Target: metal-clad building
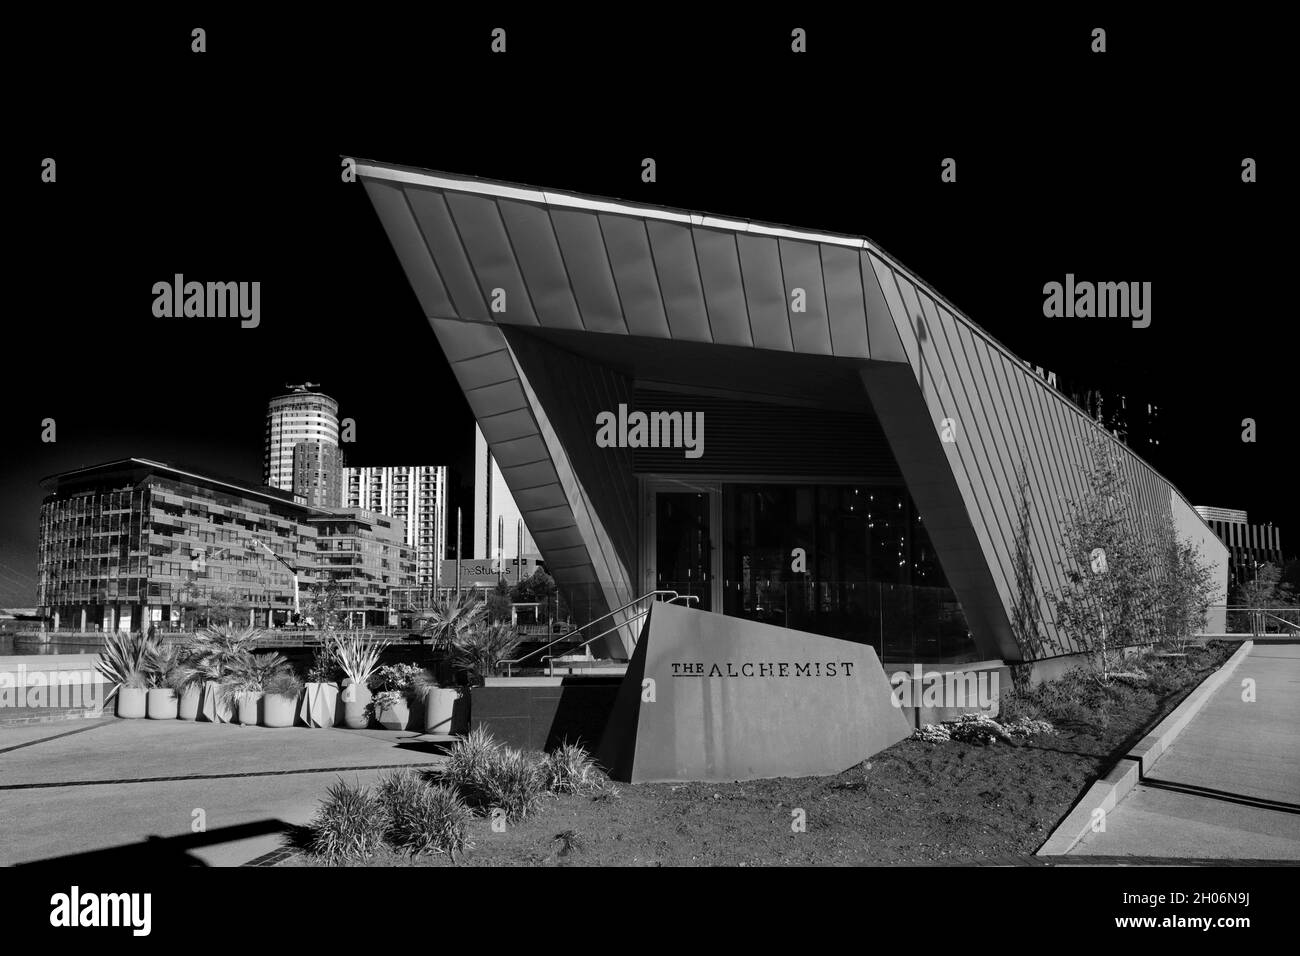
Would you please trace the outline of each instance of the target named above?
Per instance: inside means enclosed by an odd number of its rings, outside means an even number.
[[[591,616],[611,611],[658,587],[691,594],[701,609],[874,643],[885,660],[1022,660],[1077,650],[1040,600],[1041,647],[1020,649],[1010,627],[1018,474],[1029,480],[1031,563],[1040,589],[1062,584],[1060,529],[1068,500],[1082,494],[1089,439],[1105,431],[930,287],[869,240],[361,161],[357,170],[550,573]],[[1128,519],[1134,534],[1153,535],[1165,515],[1213,560],[1221,583],[1227,563],[1223,547],[1179,492],[1135,454],[1113,442],[1135,502]],[[630,627],[606,650],[621,657],[633,641]]]

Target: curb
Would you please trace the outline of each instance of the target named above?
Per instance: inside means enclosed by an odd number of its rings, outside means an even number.
[[[1057,856],[1066,854],[1092,829],[1094,814],[1098,809],[1108,814],[1130,792],[1202,708],[1217,689],[1228,679],[1251,650],[1254,642],[1246,640],[1217,671],[1210,675],[1149,733],[1136,744],[1102,779],[1095,782],[1037,852],[1035,856]]]

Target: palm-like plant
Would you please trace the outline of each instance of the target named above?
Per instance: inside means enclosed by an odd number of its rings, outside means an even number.
[[[451,646],[451,658],[454,666],[466,672],[472,685],[482,685],[485,677],[494,674],[498,663],[511,657],[521,641],[514,626],[506,624],[480,625],[455,638]]]
[[[241,662],[264,632],[261,628],[225,624],[209,627],[193,636],[187,644],[184,657],[189,683],[200,684],[210,681],[224,682],[233,666]]]
[[[456,592],[454,597],[437,603],[421,617],[421,632],[431,637],[434,648],[452,646],[465,634],[478,626],[487,610],[487,606],[471,591]]]
[[[343,634],[329,633],[326,637],[326,647],[344,673],[356,685],[365,686],[377,668],[380,656],[391,642],[386,639],[380,640],[369,639],[355,633]]]
[[[153,668],[153,662],[158,649],[158,640],[143,633],[129,633],[120,631],[109,634],[106,639],[95,668],[113,685],[104,700],[110,699],[122,687],[143,689],[149,687]]]
[[[177,645],[158,642],[151,651],[148,663],[149,668],[148,685],[152,688],[170,688],[180,692],[194,682],[193,670],[186,665],[184,649]]]
[[[259,655],[244,649],[239,655],[230,661],[226,676],[221,685],[220,698],[224,704],[235,700],[241,694],[262,692],[269,681],[288,671],[288,663],[285,657],[277,652]]]

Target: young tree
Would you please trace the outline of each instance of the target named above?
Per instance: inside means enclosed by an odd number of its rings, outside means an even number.
[[[1013,596],[1011,623],[1012,631],[1024,661],[1043,656],[1044,643],[1039,624],[1038,598],[1032,557],[1030,496],[1031,490],[1027,469],[1023,459],[1017,477],[1017,516],[1012,563],[1016,591]],[[1013,669],[1013,679],[1025,671]]]
[[[337,581],[331,578],[323,582],[318,581],[311,586],[303,607],[303,615],[316,628],[327,632],[342,628],[346,625],[347,613],[343,606],[343,596]]]
[[[1177,536],[1171,513],[1162,516],[1158,530],[1159,561],[1157,567],[1160,607],[1160,640],[1180,653],[1192,634],[1205,628],[1208,618],[1208,610],[1217,593],[1217,584],[1210,566],[1203,558],[1193,540]]]
[[[493,590],[486,596],[487,614],[489,621],[497,623],[508,623],[511,615],[511,600],[510,589],[502,578]]]
[[[1266,562],[1250,569],[1248,578],[1238,586],[1237,602],[1248,609],[1252,634],[1256,636],[1266,630],[1265,609],[1292,606],[1296,596],[1290,585],[1282,580],[1282,572],[1277,566]]]
[[[1108,437],[1095,433],[1088,438],[1089,467],[1085,475],[1085,493],[1069,503],[1061,543],[1066,555],[1062,564],[1066,583],[1058,593],[1048,593],[1058,624],[1099,670],[1102,683],[1109,683],[1115,649],[1153,639],[1158,625],[1158,605],[1154,570],[1158,547],[1135,531],[1136,514],[1115,446]]]

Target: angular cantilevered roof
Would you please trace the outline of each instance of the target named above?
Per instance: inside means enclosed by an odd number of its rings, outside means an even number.
[[[1062,584],[1060,532],[1068,500],[1083,494],[1089,439],[1105,431],[951,304],[869,240],[363,161],[356,168],[535,539],[560,584],[598,589],[610,610],[636,596],[635,478],[616,454],[594,455],[588,431],[595,414],[629,399],[627,381],[518,333],[525,330],[661,340],[825,357],[859,365],[863,385],[981,649],[992,658],[1040,657],[1075,649],[1068,636],[1058,632],[1040,596],[1041,646],[1018,648],[1008,622],[1017,585],[1013,565],[1021,472],[1029,483],[1029,548],[1038,590]],[[1222,546],[1174,487],[1131,451],[1116,443],[1136,504],[1131,516],[1134,533],[1151,534],[1171,508],[1178,527],[1217,559]]]

